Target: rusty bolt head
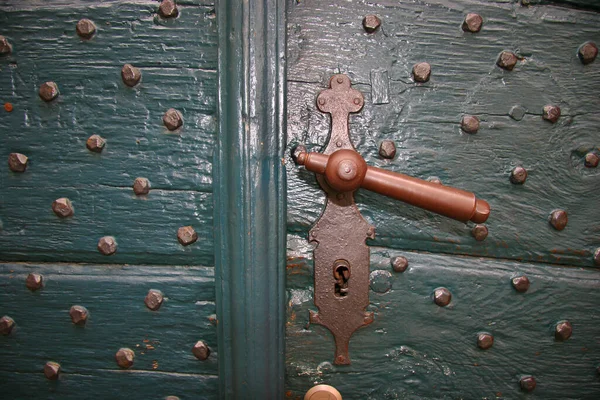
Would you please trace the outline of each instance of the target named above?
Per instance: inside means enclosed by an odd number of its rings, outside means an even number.
[[[205,360],[209,357],[210,353],[210,349],[205,342],[200,340],[193,346],[192,351],[195,357],[200,360],[204,361]]]
[[[556,340],[563,341],[567,340],[571,337],[572,333],[572,326],[570,322],[565,320],[557,323],[555,327],[555,336]]]
[[[43,276],[39,274],[35,273],[29,273],[26,279],[26,286],[29,290],[34,291],[41,289],[43,286]]]
[[[380,145],[379,152],[380,156],[387,159],[392,159],[395,157],[396,153],[396,146],[393,140],[383,140]]]
[[[117,244],[115,238],[111,236],[105,236],[101,238],[100,239],[97,246],[98,250],[103,254],[108,256],[114,254],[117,250]]]
[[[559,107],[554,105],[545,105],[543,109],[543,119],[553,123],[557,122],[561,114],[561,111]]]
[[[15,322],[11,317],[7,316],[3,316],[0,320],[0,334],[5,335],[9,335],[13,329],[15,325]]]
[[[594,260],[594,263],[596,266],[600,266],[600,248],[597,248],[594,252],[593,256]]]
[[[146,306],[151,310],[154,311],[158,310],[161,306],[164,300],[164,298],[163,293],[159,290],[154,289],[150,289],[147,294],[144,301]]]
[[[527,276],[522,275],[524,276],[519,276],[512,278],[511,282],[516,291],[521,292],[521,293],[525,292],[529,289],[530,285],[530,282]]]
[[[364,29],[367,33],[373,33],[379,28],[381,24],[381,20],[375,15],[368,15],[363,18],[362,24]]]
[[[133,365],[135,356],[134,352],[131,349],[127,348],[120,348],[115,355],[115,357],[116,361],[119,366],[120,367],[125,369],[129,368]]]
[[[580,46],[578,51],[578,55],[582,63],[585,65],[589,64],[593,62],[597,56],[598,52],[598,48],[594,42],[587,42]]]
[[[59,217],[62,218],[70,217],[74,214],[74,210],[71,201],[67,198],[59,198],[53,202],[52,207],[53,212]]]
[[[0,35],[0,55],[4,55],[9,54],[12,52],[12,46],[4,36]]]
[[[392,269],[396,272],[404,272],[407,268],[409,263],[408,262],[407,258],[402,256],[398,256],[391,259],[391,261]]]
[[[39,89],[39,95],[42,100],[46,102],[49,102],[53,100],[58,97],[59,93],[59,91],[58,87],[56,83],[51,81],[49,81],[42,84]]]
[[[481,16],[475,13],[470,13],[466,15],[466,16],[464,21],[462,25],[462,30],[466,32],[476,33],[480,31],[483,23],[483,20]]]
[[[90,39],[94,34],[96,31],[96,27],[93,21],[92,21],[88,19],[83,19],[79,20],[76,26],[76,31],[78,35],[82,38],[86,39]]]
[[[494,338],[492,334],[488,333],[479,333],[477,339],[477,343],[478,347],[484,350],[491,348],[494,342]]]
[[[414,81],[423,83],[429,81],[431,73],[431,67],[429,63],[425,62],[421,62],[414,65],[412,70]]]
[[[478,241],[482,241],[486,239],[488,235],[488,227],[482,224],[478,224],[473,227],[471,232],[474,238]]]
[[[121,73],[122,79],[125,84],[130,87],[133,87],[138,84],[141,78],[141,71],[137,68],[130,64],[125,64],[122,68]]]
[[[507,51],[503,51],[499,56],[496,63],[500,68],[510,71],[512,71],[515,66],[517,62],[517,57],[513,52]]]
[[[164,18],[173,18],[178,16],[178,9],[174,0],[163,0],[160,5],[158,11],[160,15]]]
[[[524,184],[527,178],[528,174],[526,169],[521,166],[517,166],[511,171],[510,178],[510,182],[514,184]]]
[[[586,154],[584,163],[585,167],[590,168],[595,168],[598,166],[600,158],[597,154],[593,152],[590,152]]]
[[[102,152],[103,148],[105,147],[106,141],[105,139],[100,136],[95,134],[89,137],[86,142],[86,146],[90,151],[98,153]]]
[[[563,230],[566,226],[568,221],[568,217],[566,211],[562,210],[558,209],[560,210],[555,210],[551,213],[549,221],[552,227],[557,230],[559,231]]]
[[[183,245],[186,246],[191,244],[197,241],[198,237],[198,236],[193,227],[191,226],[185,226],[179,228],[177,234],[178,241]]]
[[[135,179],[133,186],[133,190],[136,195],[145,195],[149,193],[150,189],[150,183],[148,179],[146,178],[139,177]]]
[[[44,374],[47,379],[52,380],[57,380],[59,377],[59,373],[60,375],[61,368],[60,364],[55,362],[50,361],[45,364],[44,369]]]
[[[181,113],[177,110],[173,108],[169,108],[165,113],[163,117],[163,122],[165,126],[169,131],[173,131],[177,129],[183,125],[183,118]]]
[[[461,125],[461,129],[466,133],[473,134],[477,133],[480,125],[480,122],[478,118],[474,116],[470,115],[466,115],[462,117]]]
[[[23,172],[26,170],[28,163],[28,157],[23,154],[19,153],[10,153],[8,159],[8,165],[11,171],[16,172]]]
[[[87,321],[89,314],[88,310],[85,307],[77,305],[75,305],[71,307],[69,312],[72,322],[77,325],[85,325]]]
[[[438,306],[443,307],[447,306],[450,303],[452,296],[450,292],[447,288],[443,287],[442,287],[435,289],[433,297],[434,297],[434,301]]]
[[[295,164],[299,165],[299,157],[303,154],[307,154],[307,148],[303,145],[297,145],[291,149],[291,156]]]
[[[534,377],[532,376],[523,376],[520,380],[520,384],[521,390],[526,392],[530,392],[534,390],[536,386],[536,381]]]

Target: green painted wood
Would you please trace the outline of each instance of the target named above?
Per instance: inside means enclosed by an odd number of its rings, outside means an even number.
[[[331,334],[323,327],[309,324],[309,310],[314,310],[312,279],[313,262],[311,248],[303,237],[291,234],[288,241],[287,292],[289,300],[287,312],[286,387],[288,398],[301,399],[313,384],[324,383],[335,386],[346,399],[430,399],[485,398],[594,399],[600,397],[600,383],[596,369],[600,362],[600,344],[598,340],[600,280],[597,270],[481,258],[429,254],[372,247],[371,252],[371,269],[389,277],[390,291],[383,293],[370,292],[370,310],[376,314],[373,324],[356,332],[350,342],[351,366],[333,366],[334,344]],[[573,324],[573,336],[565,342],[555,341],[554,324],[564,318]],[[432,300],[432,292],[439,286],[447,287],[453,295],[448,307],[438,307]],[[532,374],[537,379],[537,388],[529,395],[522,394],[519,387],[520,375]],[[522,273],[528,276],[532,284],[526,293],[518,293],[511,285],[511,278]],[[409,269],[403,273],[394,273],[390,265],[390,258],[399,255],[409,258]],[[477,332],[491,332],[495,339],[493,347],[484,351],[477,347]]]
[[[215,217],[215,255],[218,321],[220,396],[225,399],[283,398],[284,362],[285,289],[285,170],[282,164],[285,142],[285,1],[269,0],[246,2],[223,0],[218,3],[219,63],[218,73],[219,87],[218,117],[219,123],[215,155],[214,181]]]
[[[332,73],[345,73],[365,96],[365,109],[350,118],[351,137],[368,164],[422,178],[438,177],[445,184],[472,191],[491,203],[492,213],[487,225],[490,232],[485,242],[477,242],[470,234],[471,227],[374,194],[359,190],[357,201],[363,214],[377,229],[376,246],[585,266],[593,266],[592,252],[600,246],[598,223],[600,216],[595,194],[600,183],[600,170],[583,167],[585,153],[600,150],[599,117],[600,62],[583,66],[576,56],[578,47],[588,39],[600,44],[599,13],[549,5],[522,7],[515,1],[442,0],[349,2],[308,0],[290,3],[288,15],[288,146],[303,143],[317,152],[327,143],[330,118],[315,108],[316,94],[325,88]],[[289,231],[305,236],[322,211],[325,199],[312,173],[300,169],[287,159]],[[372,90],[382,91],[379,80],[372,86],[373,71],[389,75],[389,103],[373,104]],[[509,49],[524,57],[511,73],[494,66],[499,52]],[[478,34],[465,33],[460,29],[465,13],[478,12],[484,19],[483,29]],[[412,65],[425,60],[433,66],[430,82],[415,85],[411,76]],[[547,223],[550,212],[559,208],[567,210],[570,219],[565,231],[557,232]],[[460,131],[460,122],[463,114],[474,114],[482,120],[478,134],[470,135]],[[562,107],[562,118],[554,126],[541,118],[543,105],[556,103]],[[379,143],[385,139],[395,140],[398,150],[395,160],[383,160],[378,154]],[[381,30],[373,34],[365,33],[360,23],[366,14],[377,14],[382,20]],[[509,183],[510,170],[517,165],[525,166],[530,176],[523,187]],[[520,122],[508,116],[515,104],[527,109]]]
[[[0,391],[15,399],[36,397],[45,398],[162,398],[168,395],[177,395],[183,398],[217,398],[217,370],[218,348],[216,335],[214,269],[210,267],[193,267],[171,266],[167,267],[55,264],[0,264],[0,314],[12,317],[17,323],[10,336],[0,336],[0,351],[2,362],[0,369]],[[120,347],[128,347],[135,351],[134,365],[128,371],[120,370],[113,357]],[[75,326],[68,315],[72,305],[81,305],[87,308],[90,315],[85,327]],[[143,302],[149,289],[159,289],[166,298],[158,311],[150,311]],[[60,362],[63,372],[58,382],[48,382],[42,372],[46,361]],[[197,340],[204,340],[213,351],[207,361],[198,361],[190,351]],[[43,275],[45,284],[42,290],[31,292],[25,286],[25,278],[31,271]]]

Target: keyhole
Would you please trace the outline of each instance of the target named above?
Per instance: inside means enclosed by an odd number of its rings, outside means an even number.
[[[350,267],[349,263],[345,260],[338,260],[334,263],[333,274],[334,278],[336,282],[335,283],[334,292],[336,297],[344,297],[348,295],[348,283],[350,276]]]

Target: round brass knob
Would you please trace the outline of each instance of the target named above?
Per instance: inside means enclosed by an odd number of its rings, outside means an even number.
[[[304,400],[342,400],[342,397],[338,390],[331,386],[323,384],[312,387],[305,395]]]

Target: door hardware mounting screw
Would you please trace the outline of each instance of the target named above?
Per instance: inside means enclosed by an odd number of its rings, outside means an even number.
[[[471,232],[474,238],[478,241],[482,241],[486,239],[488,235],[488,227],[482,224],[478,224],[473,227]]]
[[[393,140],[384,140],[380,143],[379,154],[380,156],[387,159],[392,159],[395,157],[396,153],[396,146]]]

